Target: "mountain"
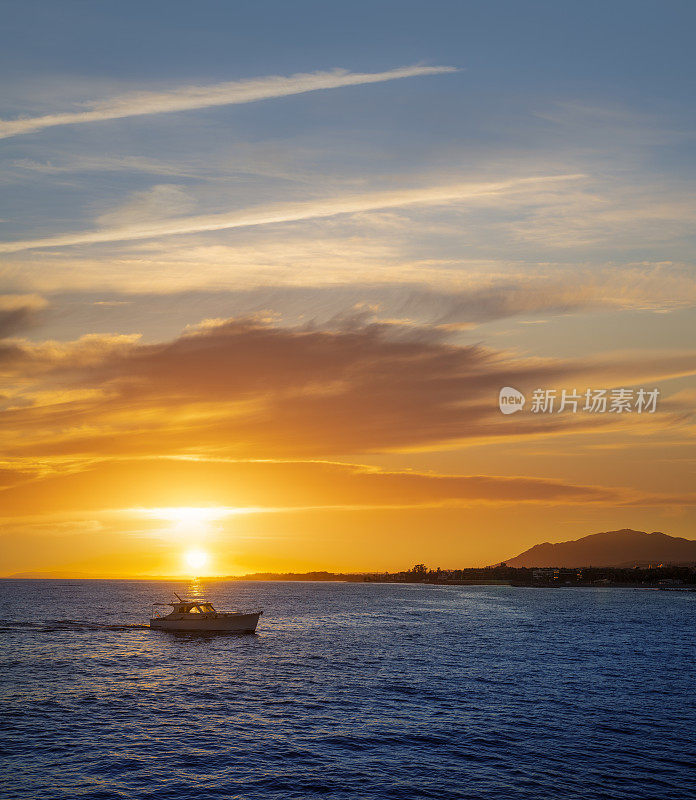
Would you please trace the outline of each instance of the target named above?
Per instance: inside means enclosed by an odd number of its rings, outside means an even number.
[[[659,532],[650,533],[628,529],[601,532],[570,541],[538,544],[505,562],[510,567],[628,567],[651,564],[675,564],[696,563],[696,541],[672,536]]]

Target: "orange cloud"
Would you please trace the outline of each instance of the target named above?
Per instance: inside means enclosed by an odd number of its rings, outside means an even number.
[[[413,472],[391,472],[350,464],[327,462],[218,461],[144,459],[97,463],[75,472],[28,479],[18,474],[15,484],[0,491],[0,513],[9,516],[53,514],[187,505],[280,510],[341,507],[346,508],[468,504],[473,502],[590,503],[621,503],[635,498],[635,493],[621,489],[574,485],[562,481],[523,477],[444,475]]]
[[[523,415],[504,419],[496,407],[499,387],[510,384],[529,394],[535,387],[599,382],[611,386],[694,374],[693,353],[657,354],[652,358],[625,356],[579,361],[517,358],[476,345],[454,345],[432,328],[369,323],[359,316],[337,321],[335,329],[283,328],[263,320],[246,319],[217,322],[193,328],[172,342],[140,344],[135,337],[86,337],[74,343],[7,343],[0,351],[0,367],[9,387],[0,424],[7,456],[65,456],[87,458],[121,455],[195,455],[264,458],[325,458],[343,454],[435,447],[475,439],[561,433],[636,424],[612,415]],[[676,406],[672,413],[640,420],[642,427],[676,422],[687,410]]]
[[[36,516],[77,512],[90,513],[119,509],[132,514],[138,509],[195,506],[235,509],[284,511],[329,508],[357,509],[361,508],[471,505],[475,503],[591,504],[628,505],[696,504],[696,495],[682,497],[651,495],[624,488],[579,485],[557,480],[517,476],[449,475],[411,471],[393,472],[352,464],[329,462],[243,461],[213,461],[174,459],[108,460],[89,465],[77,471],[34,478],[18,473],[11,482],[8,469],[5,480],[14,484],[0,491],[0,513],[4,516]]]

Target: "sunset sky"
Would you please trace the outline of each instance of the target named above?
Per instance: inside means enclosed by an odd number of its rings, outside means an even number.
[[[0,41],[2,104],[0,111],[0,575],[48,573],[102,577],[187,574],[189,550],[206,554],[205,572],[399,570],[418,562],[445,568],[492,564],[536,544],[626,527],[695,538],[696,271],[694,258],[695,6],[689,2],[407,2],[69,2],[5,0]],[[533,413],[531,395],[537,390],[660,389],[655,413]],[[523,411],[502,415],[497,393],[507,385],[527,395]]]

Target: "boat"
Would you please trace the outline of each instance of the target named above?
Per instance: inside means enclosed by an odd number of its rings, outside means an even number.
[[[263,610],[259,610],[247,612],[239,611],[217,611],[209,601],[181,599],[175,592],[178,602],[174,603],[154,603],[153,606],[171,606],[172,610],[169,614],[155,615],[150,619],[150,627],[156,629],[170,631],[254,633]]]

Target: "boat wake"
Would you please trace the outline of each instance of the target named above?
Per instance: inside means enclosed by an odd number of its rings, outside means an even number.
[[[118,631],[141,630],[149,630],[149,626],[140,624],[105,624],[86,621],[64,620],[47,620],[42,622],[12,621],[5,621],[0,624],[0,630],[17,630],[26,629],[41,632],[72,631],[101,631],[105,630]]]

